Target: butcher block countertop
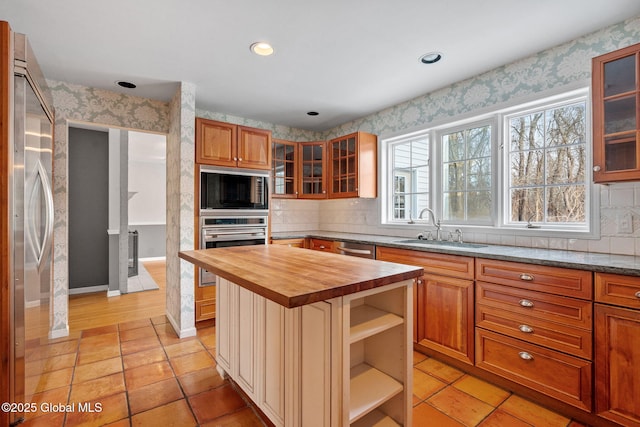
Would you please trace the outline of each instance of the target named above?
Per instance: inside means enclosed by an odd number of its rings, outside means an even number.
[[[393,263],[278,245],[256,245],[186,251],[179,252],[179,257],[283,306],[288,308],[292,308],[418,277],[424,273],[422,268]]]

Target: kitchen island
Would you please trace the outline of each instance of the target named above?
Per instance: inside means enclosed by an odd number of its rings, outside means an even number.
[[[179,252],[180,257],[217,275],[216,361],[221,374],[230,377],[254,402],[259,409],[277,426],[376,426],[411,425],[412,377],[413,279],[423,274],[423,268],[275,245],[258,245]]]

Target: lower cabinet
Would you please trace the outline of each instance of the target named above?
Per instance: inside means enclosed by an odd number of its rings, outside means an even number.
[[[290,309],[266,299],[218,276],[218,310],[216,340],[217,369],[222,376],[230,376],[274,425],[279,426],[391,426],[411,426],[412,382],[412,351],[410,338],[412,321],[412,282],[406,281]]]
[[[598,415],[625,426],[640,426],[640,346],[640,278],[610,274],[596,273],[595,336],[595,410]]]

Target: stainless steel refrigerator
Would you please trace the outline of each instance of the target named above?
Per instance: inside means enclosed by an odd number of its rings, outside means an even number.
[[[2,99],[2,149],[0,157],[5,164],[1,166],[3,189],[3,230],[9,230],[2,243],[8,243],[9,250],[3,256],[2,293],[2,346],[1,353],[9,356],[3,363],[3,375],[8,373],[8,381],[3,381],[2,402],[33,402],[33,395],[46,389],[45,367],[50,350],[48,337],[52,315],[52,242],[54,219],[52,184],[53,140],[53,108],[44,79],[26,37],[12,32],[6,22],[0,22],[3,60],[2,84],[6,85]],[[17,406],[9,414],[8,424],[17,423],[34,415]]]

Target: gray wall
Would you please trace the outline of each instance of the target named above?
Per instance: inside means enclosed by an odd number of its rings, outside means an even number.
[[[103,286],[109,283],[109,241],[107,233],[108,219],[108,133],[99,131],[75,128],[69,128],[69,289],[93,286]]]
[[[138,254],[139,258],[144,258],[165,257],[166,253],[166,224],[137,225],[135,224],[129,224],[129,231],[138,231]]]

